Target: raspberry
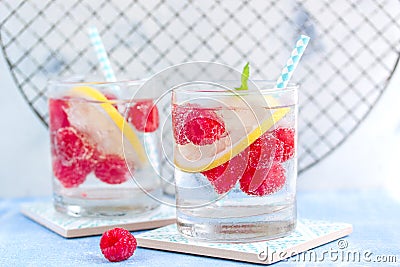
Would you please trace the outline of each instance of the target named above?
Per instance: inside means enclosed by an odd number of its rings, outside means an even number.
[[[268,132],[267,131],[248,147],[249,152],[247,165],[242,178],[241,185],[243,191],[250,192],[256,189],[263,183],[264,179],[264,175],[258,175],[259,173],[269,169],[269,168],[278,158],[278,163],[282,155],[278,153],[282,153],[282,149],[276,149],[282,143]]]
[[[294,142],[295,136],[295,132],[293,128],[277,128],[279,129],[275,129],[272,133],[276,138],[282,142],[282,145],[281,150],[282,156],[280,160],[278,161],[283,162],[284,162],[293,157],[295,152],[295,140]]]
[[[281,161],[283,148],[282,143],[276,138],[272,135],[267,132],[261,136],[254,142],[249,146],[249,159],[248,163],[251,167],[258,168],[272,165],[271,164],[273,160],[279,162]]]
[[[268,195],[274,193],[278,191],[282,188],[286,181],[285,172],[284,168],[279,164],[281,163],[274,162],[270,168],[263,167],[261,168],[247,167],[245,172],[240,180],[240,187],[242,191],[249,195],[262,196]],[[262,182],[254,189],[250,189],[251,185],[255,179]]]
[[[158,110],[156,105],[154,105],[152,100],[142,100],[144,101],[139,101],[132,107],[128,111],[128,122],[132,123],[137,130],[143,132],[153,132],[157,130],[159,125],[159,115]]]
[[[196,145],[206,145],[211,144],[220,139],[224,135],[225,131],[225,127],[223,122],[219,120],[213,118],[207,117],[197,117],[186,122],[184,130],[185,134],[189,141]]]
[[[239,178],[243,176],[246,183],[245,190],[249,192],[249,188],[253,189],[253,188],[257,189],[264,181],[264,177],[259,175],[255,176],[256,170],[264,170],[269,168],[274,161],[281,162],[283,148],[282,143],[270,133],[266,132],[261,136],[247,148],[229,161],[217,167],[201,173],[208,178],[208,179],[214,187],[217,193],[221,194],[227,192],[232,188],[233,188]]]
[[[118,105],[116,103],[117,98],[114,94],[110,93],[105,93],[104,95],[107,99],[111,101],[113,107],[118,110]]]
[[[95,164],[95,160],[93,157],[95,150],[88,142],[86,138],[75,129],[71,127],[64,127],[56,131],[52,140],[54,149],[52,149],[53,157],[53,171],[55,175],[64,187],[68,188],[77,187],[85,181],[86,177],[93,169]]]
[[[61,183],[65,188],[70,188],[77,187],[84,182],[88,174],[92,171],[93,167],[93,162],[89,160],[82,160],[77,162],[72,165],[68,166],[63,165],[60,160],[55,159],[53,162],[53,170],[54,174]]]
[[[189,141],[186,136],[183,129],[185,124],[184,125],[187,116],[189,112],[191,104],[188,104],[184,106],[174,104],[172,108],[172,113],[173,131],[173,135],[176,143],[180,145],[184,145],[189,143]]]
[[[104,232],[100,240],[100,248],[102,253],[109,261],[113,262],[117,262],[126,260],[131,257],[136,249],[137,245],[136,239],[130,232],[125,229],[121,228],[115,228]]]
[[[56,157],[60,160],[63,165],[70,166],[81,160],[90,160],[94,152],[94,148],[90,145],[86,138],[81,134],[74,128],[70,127],[66,127],[57,130],[54,137],[54,152]]]
[[[218,194],[222,194],[227,192],[233,188],[241,176],[246,166],[246,161],[245,154],[248,151],[244,151],[225,163],[212,169],[202,172],[202,173],[210,182],[213,186],[215,190]]]
[[[174,136],[177,143],[182,145],[191,142],[196,145],[202,146],[211,144],[218,140],[226,134],[225,125],[222,119],[212,110],[201,108],[197,105],[189,104],[181,107],[175,106],[172,114],[172,118],[174,123]]]
[[[286,181],[284,168],[279,163],[284,155],[282,155],[283,149],[283,142],[274,137],[270,132],[266,132],[248,147],[249,153],[249,157],[245,171],[240,180],[240,187],[242,191],[250,195],[265,196],[263,195],[271,194],[279,190]]]
[[[65,111],[69,106],[67,101],[62,99],[49,99],[49,114],[50,120],[49,122],[50,132],[60,129],[58,128],[62,128],[70,126],[70,121],[69,123],[68,117]]]
[[[120,184],[126,181],[129,176],[129,172],[124,159],[117,155],[109,154],[104,157],[99,159],[95,167],[94,173],[97,178],[106,183],[111,184]]]

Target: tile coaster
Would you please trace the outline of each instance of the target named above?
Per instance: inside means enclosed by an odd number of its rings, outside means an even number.
[[[25,216],[62,236],[67,238],[88,236],[101,234],[112,227],[123,227],[131,231],[151,229],[174,223],[176,219],[175,209],[169,206],[163,205],[155,210],[139,216],[123,218],[116,217],[104,218],[81,218],[73,217],[57,212],[54,208],[52,203],[48,202],[35,202],[21,205],[21,211]]]
[[[140,247],[192,254],[221,258],[263,264],[270,264],[284,259],[327,243],[345,236],[352,232],[352,225],[345,223],[332,223],[323,221],[303,220],[298,221],[297,229],[289,236],[268,241],[249,243],[214,243],[196,242],[188,239],[179,234],[175,224],[167,226],[136,235],[136,238]]]

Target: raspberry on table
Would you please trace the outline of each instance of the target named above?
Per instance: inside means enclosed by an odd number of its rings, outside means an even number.
[[[157,130],[159,126],[159,115],[157,107],[153,102],[153,100],[142,100],[135,103],[135,105],[128,110],[128,122],[132,123],[137,130],[143,132],[153,132]]]
[[[127,181],[129,177],[129,172],[128,168],[124,159],[118,155],[110,154],[103,157],[99,158],[97,163],[94,169],[94,173],[97,178],[106,183],[111,184],[120,184]]]
[[[112,262],[117,262],[126,260],[132,256],[137,246],[137,242],[135,238],[128,230],[121,228],[115,228],[104,232],[100,240],[100,247],[101,251],[105,258]]]

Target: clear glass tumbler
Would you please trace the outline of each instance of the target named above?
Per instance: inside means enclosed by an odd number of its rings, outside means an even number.
[[[158,139],[159,116],[157,107],[153,99],[131,99],[141,83],[137,81],[116,82],[112,83],[104,82],[84,82],[52,81],[47,84],[50,88],[48,97],[49,109],[49,122],[52,160],[54,205],[58,211],[75,216],[118,216],[140,213],[154,209],[160,205],[158,200],[162,193],[159,178],[159,165],[160,155]]]
[[[174,141],[174,155],[177,211],[177,226],[179,231],[186,236],[207,241],[244,242],[269,239],[284,236],[291,232],[296,226],[297,131],[297,85],[291,85],[283,89],[274,89],[274,83],[256,80],[254,88],[241,91],[233,89],[241,82],[200,83],[181,85],[172,91],[172,118]]]

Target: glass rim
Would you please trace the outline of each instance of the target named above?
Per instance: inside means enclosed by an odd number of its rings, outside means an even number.
[[[74,86],[93,86],[100,87],[130,85],[136,85],[140,86],[144,84],[148,79],[130,79],[114,81],[102,81],[103,78],[95,76],[93,77],[89,76],[89,77],[77,75],[73,76],[58,77],[50,79],[47,82],[48,86],[58,86],[60,87],[65,86],[69,87]],[[86,79],[89,81],[74,81],[74,77],[76,79]]]
[[[96,103],[127,104],[133,101],[132,95],[119,95],[118,92],[115,92],[115,89],[125,89],[130,88],[134,90],[138,90],[148,79],[128,80],[130,79],[115,81],[116,82],[101,81],[101,79],[105,79],[98,76],[72,75],[68,76],[61,76],[46,80],[48,89],[45,94],[48,99],[61,99],[66,97],[63,93],[66,90],[77,87],[91,87],[98,90],[104,94],[110,93],[117,97],[114,99],[108,99],[107,101],[103,101],[91,99],[87,99],[86,97],[82,96],[68,96],[69,98],[73,98],[75,102],[76,101],[81,101],[87,103]],[[154,97],[144,97],[139,100],[154,100]]]
[[[248,84],[254,84],[258,90],[235,90],[235,88],[230,88],[226,85],[220,83],[234,82],[236,85],[240,85],[240,81],[234,80],[224,80],[212,82],[206,81],[195,81],[181,84],[173,88],[172,87],[172,91],[177,93],[196,94],[212,94],[216,93],[224,95],[228,95],[233,93],[236,95],[247,94],[245,95],[251,94],[264,93],[262,94],[271,93],[285,93],[296,92],[300,86],[299,83],[290,82],[285,88],[276,88],[276,82],[271,80],[250,80],[249,78]],[[204,85],[215,86],[221,89],[208,89],[210,90],[202,89],[188,89],[187,87],[193,85]],[[260,83],[266,84],[269,88],[262,88],[263,86],[256,85]]]

